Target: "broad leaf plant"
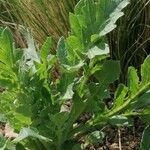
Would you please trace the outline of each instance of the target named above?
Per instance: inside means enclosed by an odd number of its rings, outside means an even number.
[[[101,129],[108,124],[119,126],[128,126],[132,125],[132,116],[138,116],[144,121],[147,126],[146,131],[149,129],[150,119],[150,56],[147,57],[141,67],[139,73],[134,67],[130,67],[128,73],[128,83],[125,85],[121,83],[116,86],[114,90],[115,94],[112,98],[111,93],[111,84],[118,81],[120,73],[120,65],[119,61],[111,60],[109,54],[109,47],[106,35],[116,28],[116,23],[119,18],[124,15],[123,10],[129,3],[129,0],[80,0],[75,8],[74,13],[70,13],[70,25],[71,29],[68,38],[61,37],[58,43],[56,56],[51,54],[52,42],[51,37],[48,37],[40,51],[35,45],[34,41],[29,32],[23,30],[25,39],[29,47],[23,49],[15,48],[11,32],[6,28],[0,28],[0,87],[4,89],[0,94],[0,121],[9,123],[18,135],[15,139],[11,140],[1,136],[1,149],[32,149],[52,150],[83,149],[83,146],[79,144],[78,139],[83,136],[90,142],[94,142],[91,137],[95,137],[98,141],[102,136]],[[143,150],[145,145],[144,143],[150,135],[144,133],[141,148]],[[85,114],[89,114],[87,118],[80,122],[80,118]],[[112,99],[111,105],[106,104],[106,99]]]

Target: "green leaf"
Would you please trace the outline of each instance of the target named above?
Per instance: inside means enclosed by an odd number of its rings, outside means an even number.
[[[81,43],[83,39],[81,38],[83,38],[82,33],[82,25],[81,27],[79,20],[81,19],[77,19],[79,18],[74,14],[70,13],[69,16],[71,27],[72,34],[77,36],[78,41],[81,41]]]
[[[21,59],[22,59],[23,55],[23,50],[19,48],[18,49],[14,49],[13,51],[15,63],[17,63],[17,66],[19,64]]]
[[[150,68],[149,66],[150,62],[150,56],[148,56],[145,60],[141,67],[141,74],[142,78],[138,89],[138,79],[137,74],[135,69],[131,68],[130,67],[129,74],[128,83],[130,90],[130,92],[128,92],[128,95],[125,99],[123,104],[118,107],[113,106],[116,108],[111,110],[110,110],[108,114],[107,115],[107,116],[111,116],[120,112],[124,110],[126,109],[124,108],[127,108],[126,112],[130,112],[132,114],[133,109],[133,105],[137,103],[139,106],[138,100],[140,101],[141,101],[141,106],[142,106],[142,102],[146,101],[146,103],[149,103],[149,99],[145,98],[148,100],[142,100],[142,101],[139,99],[142,98],[142,95],[149,91],[150,87],[150,76],[149,78]],[[147,106],[143,106],[145,107],[141,109],[143,109]],[[131,80],[130,78],[131,76]],[[131,85],[132,84],[134,85]]]
[[[48,37],[42,46],[41,51],[41,57],[42,61],[45,61],[47,58],[49,54],[52,47],[52,38],[50,37]]]
[[[24,55],[25,65],[29,66],[26,68],[31,69],[32,69],[33,73],[35,72],[35,68],[34,64],[35,60],[36,62],[40,62],[40,60],[38,54],[36,50],[36,48],[33,38],[30,33],[29,31],[24,29],[23,31],[22,31],[25,38],[27,42],[28,48],[25,48],[24,51]]]
[[[13,53],[13,41],[11,32],[6,28],[5,29],[1,28],[0,29],[0,64],[3,63],[8,67],[11,68],[13,67],[13,60],[14,62]]]
[[[143,114],[150,115],[150,107],[149,106],[147,107],[143,110]],[[150,121],[150,118],[149,119]]]
[[[101,85],[102,86],[106,87],[111,83],[112,83],[119,78],[120,70],[120,68],[119,61],[118,61],[108,60],[110,61],[105,61],[103,65],[101,70],[100,70],[95,73],[95,77],[96,77]]]
[[[57,129],[60,130],[61,130],[65,122],[68,118],[68,114],[69,116],[68,112],[61,112],[59,113],[58,113],[54,115],[50,115],[51,122],[52,121],[55,125],[56,127],[57,125]],[[59,130],[59,132],[60,132],[60,131]]]
[[[71,31],[70,35],[67,39],[68,43],[68,47],[67,52],[69,52],[68,57],[73,64],[77,64],[77,61],[83,60],[85,59],[83,55],[86,55],[90,48],[90,52],[88,54],[88,58],[93,58],[97,55],[105,54],[108,53],[108,47],[105,41],[105,35],[113,30],[116,26],[116,22],[123,14],[122,10],[129,4],[129,0],[122,0],[124,1],[117,0],[113,1],[107,0],[96,1],[90,0],[80,0],[78,4],[76,5],[74,14],[70,13],[69,17],[70,21]],[[101,44],[105,47],[98,51],[96,47],[95,48],[95,43]]]
[[[81,49],[80,46],[79,41],[76,40],[78,40],[75,36],[71,36],[66,39],[66,43],[65,40],[62,36],[62,39],[61,37],[58,43],[57,50],[57,56],[58,60],[63,68],[70,72],[70,71],[73,72],[77,70],[83,66],[83,61],[78,54],[78,51],[79,53]]]
[[[149,77],[150,71],[150,64],[149,66],[150,62],[150,56],[148,56],[145,60],[141,67],[141,72],[142,80],[140,84],[141,89],[143,86],[146,86],[150,84],[150,75]]]
[[[16,143],[21,141],[29,137],[35,138],[41,140],[48,142],[49,142],[53,141],[45,137],[38,134],[38,132],[33,130],[33,129],[28,128],[24,128],[20,131],[19,135],[12,141]]]
[[[80,40],[75,36],[72,35],[70,36],[66,39],[66,43],[68,52],[68,59],[70,64],[73,65],[77,64],[77,63],[84,58],[81,57],[81,53],[83,50],[83,46],[81,40]]]
[[[73,91],[74,80],[75,74],[69,73],[65,73],[63,74],[62,75],[60,79],[58,86],[57,84],[58,89],[57,87],[57,92],[61,93],[60,94],[60,100],[63,100],[64,103],[64,100],[67,100],[72,98],[74,92]]]
[[[79,42],[79,39],[75,36],[69,36],[66,40],[67,44],[69,47],[69,49],[73,50],[72,54],[76,53],[75,52],[75,51],[79,50],[78,51],[82,49],[82,44],[80,40]],[[70,51],[70,53],[71,53],[71,52]]]
[[[87,54],[89,59],[92,59],[96,57],[97,56],[103,55],[107,55],[109,52],[109,48],[107,44],[104,44],[104,46],[100,48],[96,46],[95,46],[89,50]]]
[[[62,64],[67,64],[68,62],[67,58],[68,54],[66,49],[64,37],[61,37],[58,43],[57,50],[57,57],[61,65]]]
[[[73,83],[69,85],[68,86],[66,92],[63,97],[63,98],[61,99],[66,100],[72,99],[74,93],[73,90]]]
[[[82,150],[80,144],[77,144],[73,146],[72,149],[73,150]]]
[[[134,67],[130,67],[128,71],[128,86],[131,93],[131,95],[133,95],[137,93],[139,89],[139,79],[137,73],[137,71]]]
[[[20,121],[21,124],[26,125],[31,125],[31,118],[26,116],[23,114],[25,112],[19,113],[15,112],[14,115],[16,120],[19,121]],[[27,110],[26,109],[26,111],[27,111]]]
[[[150,141],[149,143],[150,137],[150,126],[147,126],[144,131],[143,134],[141,143],[140,148],[140,150],[149,150],[150,146]]]
[[[133,105],[134,108],[137,109],[141,109],[139,108],[143,109],[142,108],[150,107],[150,91],[147,92],[143,94],[143,95],[139,97],[137,101],[135,101],[135,103]]]
[[[7,119],[5,115],[0,113],[0,122],[6,123],[7,121]]]
[[[78,71],[84,64],[83,60],[82,62],[81,60],[78,64],[74,65],[62,65],[64,70],[66,71],[64,72],[73,73],[74,73]]]
[[[115,116],[111,116],[113,117],[109,118],[108,122],[112,125],[121,126],[128,126],[129,124],[129,119],[126,117],[121,115],[117,115]]]
[[[101,0],[103,1],[99,1],[99,2],[101,6],[101,8],[103,11],[102,15],[100,14],[101,16],[99,17],[107,19],[105,23],[100,26],[100,31],[99,35],[101,36],[105,36],[106,34],[110,32],[114,29],[116,28],[116,22],[119,18],[123,16],[125,14],[122,12],[122,8],[123,9],[129,4],[129,0],[121,0],[123,1],[117,0],[112,1],[108,0]]]
[[[107,112],[107,108],[105,104],[104,99],[106,99],[110,98],[110,94],[108,90],[100,86],[100,84],[90,83],[89,86],[90,95],[89,100],[90,98],[89,102],[87,110],[88,108],[88,112],[89,111],[93,113],[94,111],[94,114],[98,114],[98,115],[105,112],[106,110]]]
[[[150,107],[146,108],[142,111],[142,113],[141,118],[144,123],[148,125],[150,124]]]
[[[138,111],[138,109],[134,111],[137,111],[137,114],[139,114],[142,121],[147,125],[149,125],[150,123],[150,105],[146,105],[148,106],[144,106],[144,108],[140,108]]]
[[[78,29],[77,26],[75,26],[71,27],[75,30],[76,28],[79,31],[83,30],[84,40],[85,42],[83,43],[88,43],[90,40],[92,35],[97,34],[99,34],[99,37],[104,36],[108,33],[112,31],[116,26],[116,22],[123,14],[122,10],[129,4],[129,0],[121,0],[123,1],[117,0],[112,1],[108,0],[104,0],[93,2],[95,1],[87,0],[81,0],[77,5],[75,9],[75,13],[77,18],[81,18],[78,20],[82,20],[82,24],[84,24],[84,26],[78,25]],[[75,33],[77,36],[82,35],[80,32],[75,32]],[[72,25],[72,20],[71,23]]]
[[[51,122],[54,126],[54,127],[50,129],[54,132],[55,132],[56,137],[57,135],[58,141],[58,142],[62,143],[61,144],[67,140],[67,137],[70,130],[69,131],[70,127],[71,126],[66,126],[67,119],[68,121],[69,119],[69,113],[65,111],[66,112],[61,112],[54,115],[50,115],[50,118]]]
[[[18,143],[16,146],[16,150],[26,150],[25,146],[22,144]]]
[[[76,92],[73,96],[73,102],[71,111],[68,118],[69,118],[67,122],[67,126],[71,127],[73,124],[83,112],[87,106],[88,103],[87,100],[81,100],[78,94]]]
[[[5,136],[0,135],[0,150],[16,150],[16,146],[15,145],[11,140],[4,137]]]
[[[0,132],[0,150],[5,150],[6,148],[6,140],[7,140]]]
[[[110,110],[113,110],[123,105],[125,97],[127,96],[128,91],[128,87],[124,86],[126,85],[120,84],[116,92],[115,93],[114,103],[112,109]]]

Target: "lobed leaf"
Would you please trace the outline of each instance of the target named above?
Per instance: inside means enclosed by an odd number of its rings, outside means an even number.
[[[108,60],[110,61],[105,61],[101,69],[102,70],[100,70],[95,73],[95,77],[97,78],[101,85],[102,86],[106,87],[111,83],[112,83],[119,78],[120,70],[120,68],[119,61],[118,61]]]
[[[52,47],[52,38],[50,37],[48,37],[42,46],[41,51],[41,57],[42,61],[45,61],[49,54]]]
[[[49,139],[38,134],[37,131],[32,130],[34,129],[27,128],[23,128],[18,135],[13,141],[14,142],[19,142],[29,137],[38,138],[36,139],[42,140],[47,142],[51,142],[52,140]]]
[[[130,67],[128,71],[128,86],[131,93],[133,95],[137,93],[139,89],[139,78],[137,74],[137,71],[134,67]]]
[[[140,150],[149,150],[150,146],[150,141],[149,143],[150,135],[150,126],[147,126],[144,131],[143,134],[141,143],[140,148]]]
[[[65,44],[65,40],[62,36],[62,39],[61,37],[58,43],[57,50],[57,57],[61,65],[62,64],[67,64],[68,63],[67,56],[68,56]]]
[[[13,57],[13,41],[11,32],[6,28],[5,29],[1,28],[0,29],[0,64],[2,63],[6,65],[6,67],[8,67],[12,69],[13,65],[14,58]]]
[[[116,92],[115,93],[114,102],[113,106],[111,110],[116,109],[123,105],[125,101],[124,101],[127,95],[128,91],[128,87],[124,86],[126,85],[120,84]]]
[[[144,62],[141,67],[141,74],[142,80],[140,84],[140,88],[142,88],[146,86],[150,85],[150,75],[149,77],[150,71],[150,64],[149,66],[150,62],[150,56],[148,56],[144,61]]]

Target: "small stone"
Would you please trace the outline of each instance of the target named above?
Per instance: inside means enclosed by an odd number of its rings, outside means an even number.
[[[119,148],[117,143],[113,143],[110,147],[111,150],[118,150]]]

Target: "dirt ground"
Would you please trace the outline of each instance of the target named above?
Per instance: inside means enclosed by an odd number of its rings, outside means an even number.
[[[85,149],[88,150],[139,150],[140,148],[140,144],[142,136],[143,130],[144,130],[144,126],[140,121],[139,119],[136,119],[134,123],[134,127],[123,128],[123,127],[118,129],[118,128],[115,127],[113,128],[109,126],[104,130],[105,134],[105,137],[102,143],[101,143],[96,146],[90,145]]]
[[[86,150],[139,150],[140,146],[141,139],[144,128],[144,124],[141,123],[139,119],[135,119],[134,126],[130,127],[124,127],[116,128],[118,127],[107,126],[103,131],[105,134],[105,136],[102,142],[97,144],[98,145],[87,145],[85,149]],[[0,127],[0,133],[6,137],[9,138],[14,139],[17,135],[18,134],[14,133],[12,128],[7,124],[2,124],[1,122]],[[84,144],[84,143],[85,142],[81,143]]]

